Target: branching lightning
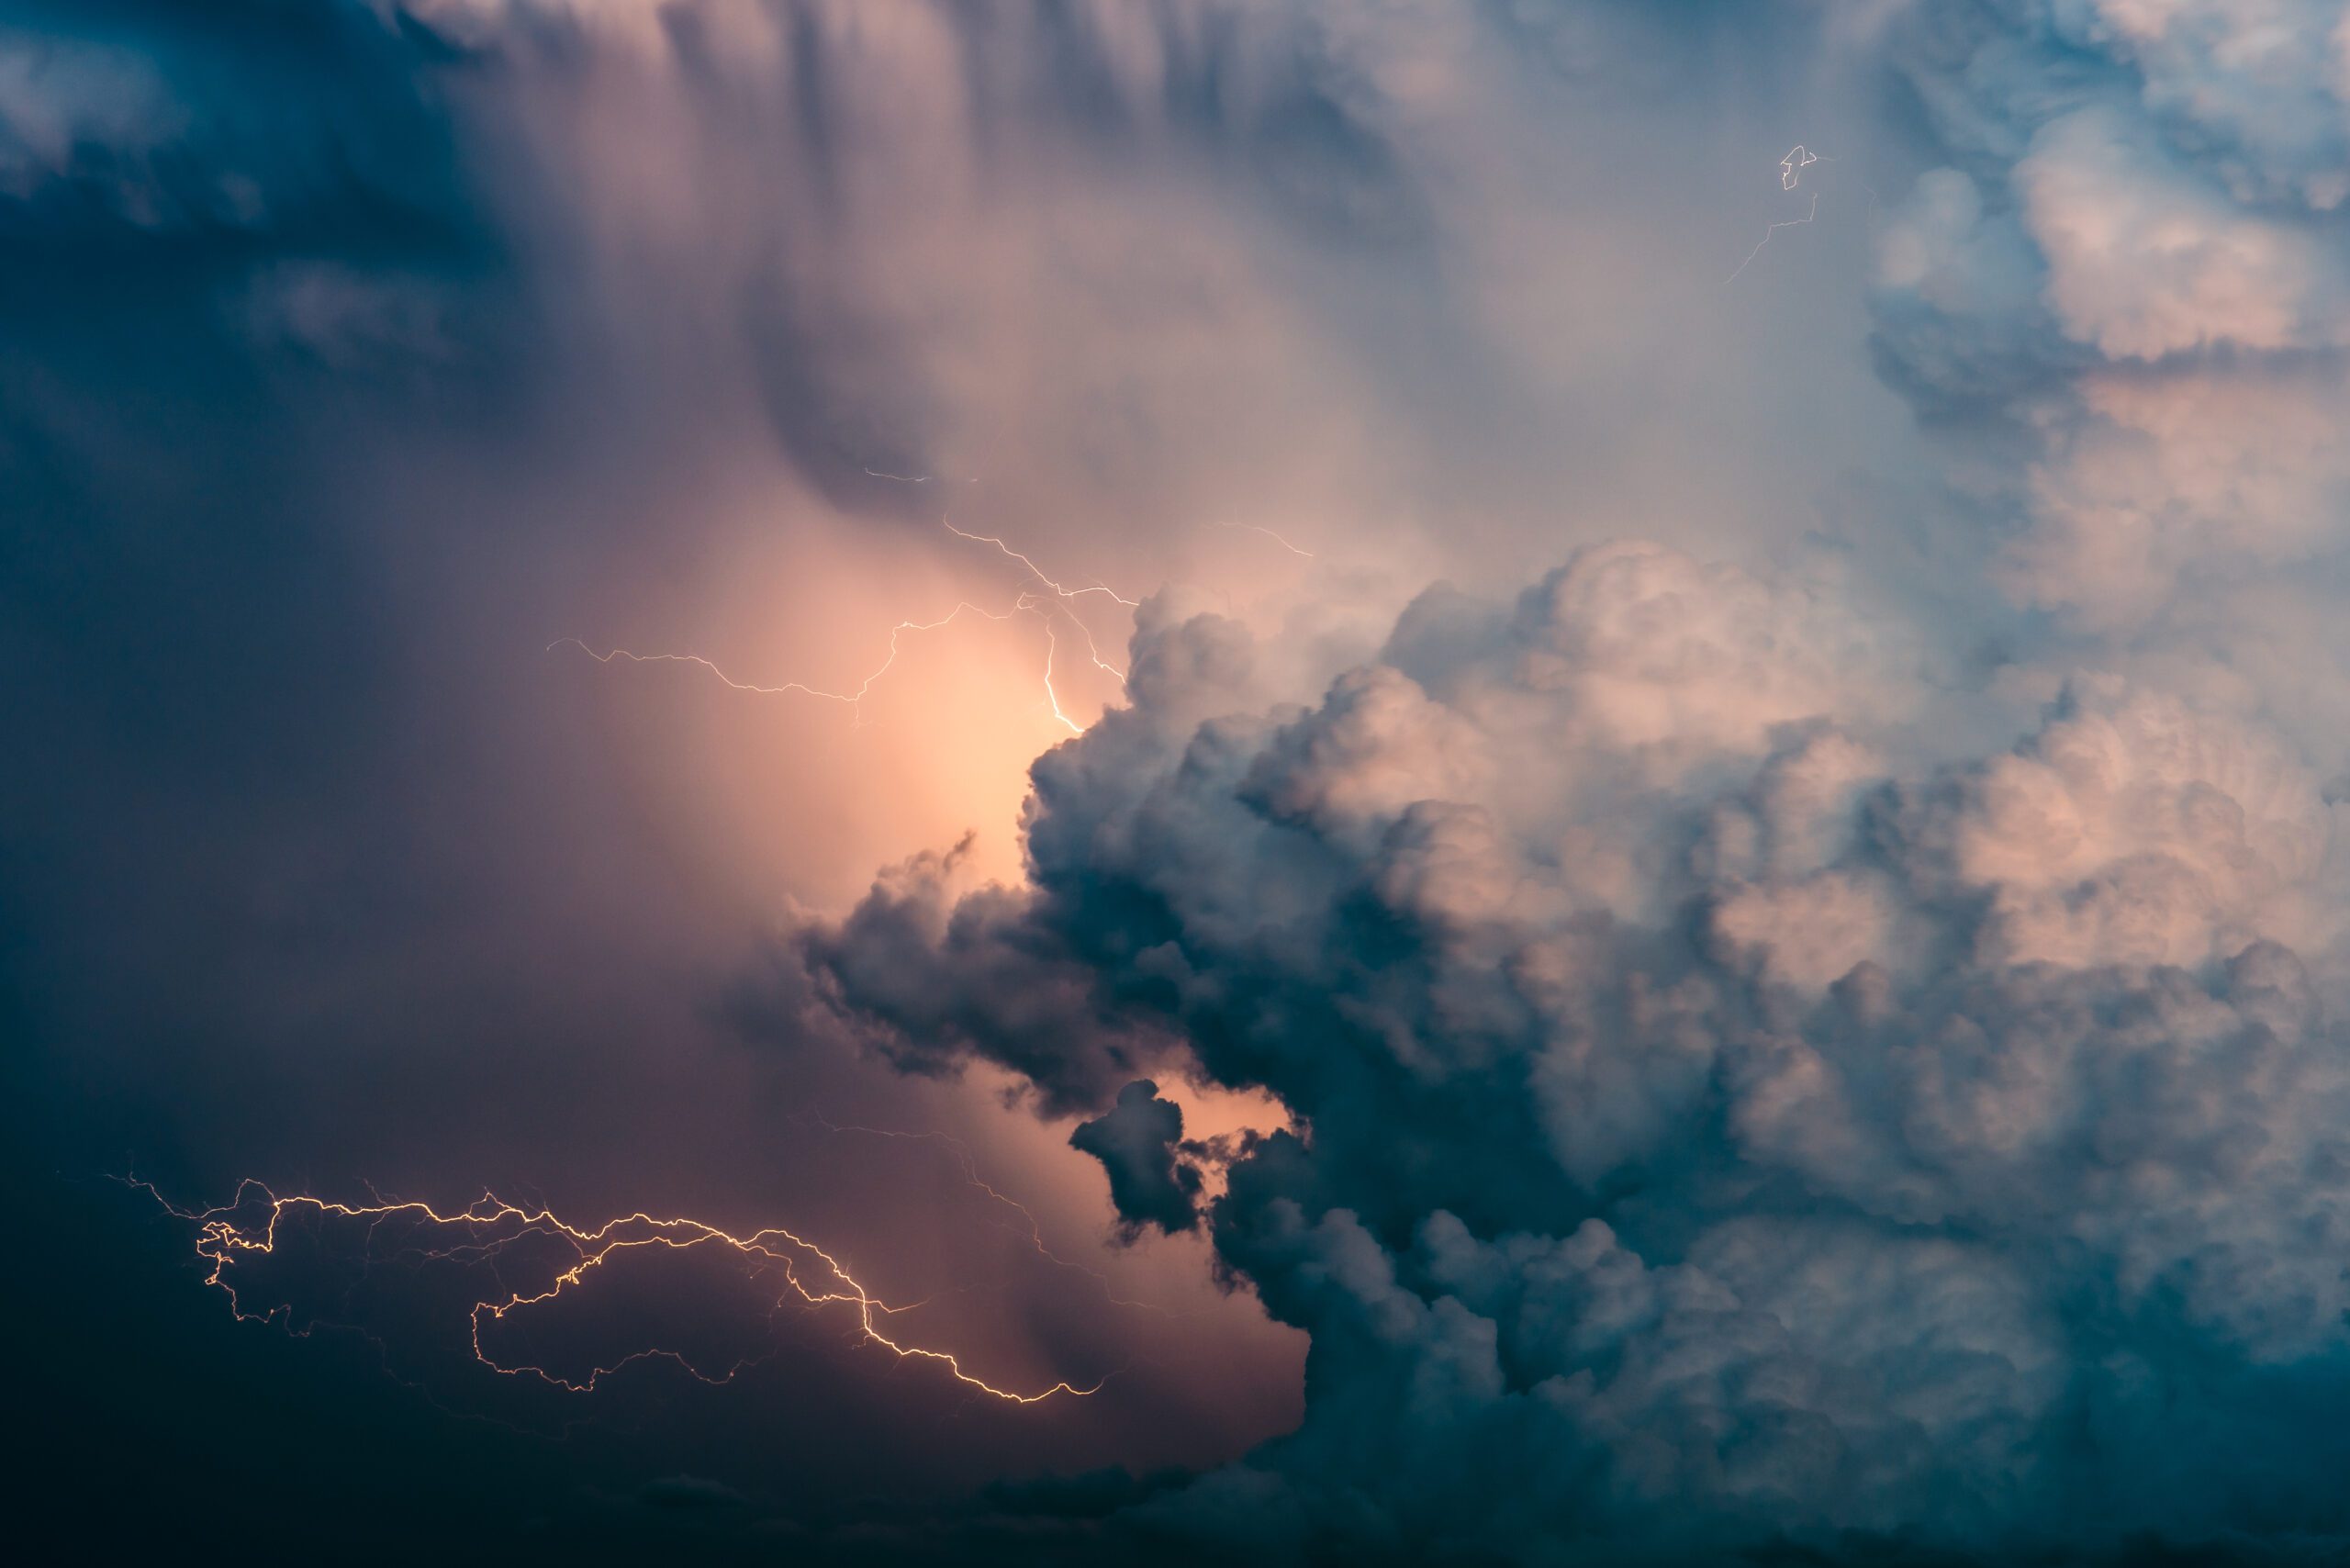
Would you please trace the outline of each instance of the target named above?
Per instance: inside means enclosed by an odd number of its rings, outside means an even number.
[[[498,1361],[482,1342],[485,1325],[543,1305],[585,1285],[592,1272],[615,1257],[641,1249],[713,1249],[750,1262],[755,1277],[781,1279],[774,1309],[844,1307],[853,1313],[859,1338],[904,1360],[935,1364],[957,1383],[1002,1401],[1027,1406],[1061,1395],[1084,1398],[1100,1391],[1107,1378],[1083,1388],[1064,1380],[1028,1393],[1001,1386],[968,1371],[957,1354],[909,1342],[882,1330],[878,1319],[912,1311],[924,1303],[889,1304],[868,1291],[832,1252],[780,1226],[737,1236],[689,1216],[662,1218],[637,1212],[588,1229],[569,1224],[544,1207],[524,1208],[487,1193],[464,1209],[447,1215],[422,1202],[383,1199],[352,1205],[300,1193],[282,1197],[259,1181],[242,1182],[229,1204],[192,1211],[173,1205],[151,1182],[125,1178],[172,1214],[197,1226],[195,1251],[211,1265],[206,1282],[224,1291],[238,1321],[282,1321],[293,1328],[290,1305],[253,1309],[241,1297],[234,1273],[241,1260],[271,1255],[278,1246],[280,1223],[290,1212],[367,1221],[370,1249],[387,1226],[402,1235],[447,1238],[414,1246],[414,1255],[427,1260],[490,1262],[532,1238],[568,1249],[574,1260],[543,1288],[477,1299],[470,1309],[470,1340],[475,1360],[502,1376],[534,1379],[570,1393],[590,1394],[603,1379],[639,1361],[667,1360],[707,1384],[726,1384],[751,1362],[741,1359],[716,1375],[699,1368],[682,1351],[652,1346],[570,1379],[537,1364]]]
[[[738,680],[705,656],[685,654],[639,654],[618,647],[601,653],[576,637],[564,637],[548,644],[546,652],[565,644],[576,647],[602,664],[621,660],[634,663],[686,663],[707,669],[730,689],[756,695],[784,695],[795,692],[849,706],[862,722],[862,703],[872,689],[893,667],[900,651],[900,639],[905,633],[934,631],[950,624],[968,612],[1001,622],[1031,607],[1025,594],[1010,610],[996,612],[967,601],[959,602],[947,615],[930,622],[901,622],[890,630],[887,657],[853,689],[836,692],[797,681],[770,686]]]
[[[1013,548],[1000,537],[973,533],[957,527],[949,517],[941,521],[947,532],[968,541],[991,545],[1005,556],[1018,563],[1028,574],[1031,581],[1060,600],[1060,613],[1078,628],[1085,641],[1091,664],[1124,686],[1125,670],[1102,659],[1091,627],[1069,607],[1073,601],[1090,595],[1104,596],[1125,609],[1137,608],[1140,601],[1123,596],[1098,582],[1071,588],[1046,575],[1029,556]],[[1062,712],[1051,688],[1052,616],[1045,613],[1048,650],[1045,687],[1056,718],[1078,734],[1083,730]],[[1024,604],[1022,608],[1035,610],[1035,604]],[[1033,592],[1023,599],[1035,599]]]
[[[1124,608],[1135,609],[1139,603],[1098,582],[1071,587],[1046,575],[1033,559],[1000,537],[971,532],[956,526],[950,514],[940,521],[946,532],[964,540],[990,546],[1024,569],[1027,581],[1009,608],[997,611],[963,600],[945,616],[929,622],[903,621],[890,629],[887,657],[852,689],[835,690],[796,680],[769,685],[738,679],[708,658],[694,654],[641,654],[618,646],[601,652],[577,637],[561,637],[547,644],[546,652],[565,645],[575,646],[600,663],[677,663],[699,666],[732,689],[755,695],[800,694],[847,705],[861,727],[865,700],[896,664],[903,634],[940,630],[968,612],[1001,622],[1024,614],[1035,616],[1046,631],[1046,655],[1041,678],[1045,702],[1054,720],[1075,735],[1086,728],[1064,710],[1054,680],[1058,651],[1056,621],[1066,620],[1082,636],[1091,664],[1124,687],[1126,672],[1102,656],[1092,627],[1075,611],[1075,601],[1091,596],[1102,597]],[[912,485],[930,483],[934,476],[900,475],[867,468],[870,476]]]

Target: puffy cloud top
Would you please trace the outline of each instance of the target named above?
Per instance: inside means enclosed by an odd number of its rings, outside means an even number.
[[[2350,248],[2333,214],[2350,190],[2350,39],[2338,6],[2296,0],[2096,0],[2055,5],[2019,3],[1910,7],[1897,25],[1893,55],[1930,110],[1953,166],[1924,174],[1880,234],[1879,352],[1895,382],[1930,410],[1966,398],[2017,420],[2043,454],[2012,498],[2025,523],[2008,549],[2003,581],[2020,600],[2065,610],[2098,633],[2144,627],[2165,615],[2181,585],[2236,581],[2340,547],[2340,466],[2314,431],[2337,427],[2345,409],[2339,357],[2350,336]]]
[[[44,670],[22,746],[56,774],[12,790],[28,877],[18,983],[63,1084],[106,1077],[49,1009],[132,1036],[185,993],[268,975],[214,1033],[262,1019],[304,1064],[329,1000],[285,993],[275,958],[319,940],[372,999],[387,953],[474,951],[473,868],[416,846],[498,842],[587,891],[572,825],[636,813],[559,807],[571,752],[547,748],[476,818],[398,815],[546,736],[510,656],[517,621],[576,610],[583,577],[661,578],[785,491],[819,543],[899,569],[920,547],[889,532],[941,492],[875,473],[962,475],[983,446],[1037,526],[1142,554],[1181,530],[1298,508],[1333,542],[1304,591],[1362,600],[1192,615],[1172,591],[1138,607],[1124,704],[1034,764],[1022,885],[973,887],[968,847],[901,861],[847,914],[792,930],[789,1023],[840,1025],[905,1073],[1005,1069],[1100,1166],[1132,1240],[1190,1230],[1313,1345],[1299,1429],[1189,1484],[1102,1488],[1121,1530],[1305,1561],[2120,1560],[2139,1548],[2345,1554],[2350,1372],[2350,964],[2337,806],[2350,775],[2350,681],[2337,635],[2350,503],[2350,23],[2332,0],[1919,0],[1841,8],[1490,4],[514,0],[17,6],[0,39],[0,225],[16,274],[1,454],[27,502],[0,631]],[[1811,84],[1821,32],[1855,39],[1852,134],[1819,171],[1870,177],[1869,349],[1947,472],[1856,476],[1828,518],[1765,516],[1777,449],[1717,430],[1747,420],[1818,449],[1891,409],[1808,380],[1854,337],[1729,298],[1690,235],[1721,217],[1686,155],[1730,126],[1645,105],[1703,58]],[[1229,1145],[1186,1140],[1179,1079],[1277,1096],[1292,1128]],[[1387,553],[1499,576],[1516,528],[1545,543],[1501,597],[1439,585]],[[120,984],[116,912],[154,893],[155,980]],[[220,884],[241,879],[260,937],[212,931]],[[587,559],[634,511],[660,522],[624,564]],[[669,907],[614,871],[615,928]],[[222,847],[160,891],[207,819]],[[556,895],[494,906],[536,931]]]
[[[2330,943],[2331,811],[2292,743],[2194,694],[2084,674],[2004,750],[1936,762],[1934,703],[1886,701],[1861,621],[1831,595],[1640,544],[1588,550],[1506,609],[1438,591],[1406,611],[1384,652],[1303,711],[1238,711],[1241,638],[1214,619],[1146,623],[1136,704],[1036,764],[1032,886],[922,915],[923,890],[883,886],[847,925],[807,939],[842,999],[858,1002],[856,931],[894,918],[966,933],[932,958],[896,949],[890,967],[955,991],[953,956],[983,929],[992,949],[1050,952],[1073,1011],[1171,1041],[1169,1065],[1281,1095],[1301,1126],[1247,1150],[1210,1210],[1218,1254],[1314,1339],[1304,1426],[1146,1512],[1150,1528],[1249,1543],[1527,1557],[1602,1548],[1641,1562],[1775,1539],[1829,1544],[1873,1530],[1963,1551],[2111,1547],[2134,1531],[2222,1532],[2249,1525],[2246,1487],[2270,1487],[2315,1529],[2350,1529],[2312,1452],[2339,1445],[2263,1400],[2279,1368],[2331,1379],[2350,1355],[2342,1215],[2350,1193],[2350,1033],[2295,949]],[[1147,1082],[1081,1132],[1133,1220],[1183,1219]],[[2174,1419],[2237,1434],[2199,1471],[2143,1484],[2151,1424]],[[1114,1086],[1095,1052],[1014,1056],[969,1037],[1059,1096],[1104,1103]]]

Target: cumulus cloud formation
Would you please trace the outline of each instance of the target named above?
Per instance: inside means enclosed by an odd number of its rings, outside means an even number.
[[[844,943],[857,920],[954,923],[957,946],[1052,952],[1069,1014],[1174,1042],[1157,1069],[1274,1092],[1298,1124],[1250,1147],[1207,1212],[1219,1259],[1313,1338],[1301,1428],[1132,1514],[1133,1529],[1253,1551],[1651,1562],[1741,1549],[2106,1558],[2153,1541],[2220,1556],[2348,1541],[2337,1411],[2350,1363],[2350,995],[2342,963],[2341,744],[2278,661],[2277,630],[2235,605],[2327,594],[2346,508],[2338,451],[2350,250],[2341,237],[2344,35],[2336,6],[1991,3],[1896,9],[1871,37],[1927,112],[1941,157],[1889,204],[1877,235],[1877,365],[1931,423],[1973,516],[2013,519],[1981,554],[1987,588],[2043,611],[1985,681],[1958,678],[1969,651],[1801,560],[1732,565],[1641,542],[1590,545],[1511,603],[1438,587],[1405,609],[1382,648],[1300,706],[1257,689],[1258,640],[1214,616],[1144,615],[1132,703],[1034,766],[1028,883],[923,914],[920,891],[881,885],[852,923],[802,939],[845,1006],[868,1008]],[[1047,1097],[1108,1103],[1114,1072],[1091,1050],[1020,1065]],[[1119,1172],[1122,1144],[1102,1150],[1129,1217],[1152,1218],[1166,1196]],[[1140,1083],[1100,1124],[1139,1120]]]
[[[1192,1068],[1221,1084],[1270,1089],[1304,1126],[1257,1144],[1210,1210],[1218,1253],[1313,1338],[1304,1428],[1149,1512],[1150,1527],[1248,1542],[1539,1556],[1582,1541],[1657,1551],[1874,1530],[1978,1551],[2241,1529],[2246,1488],[2283,1485],[2306,1529],[2338,1529],[2322,1433],[2258,1414],[2280,1369],[2324,1379],[2350,1347],[2339,1213],[2350,1194],[2350,1039],[2301,957],[2331,940],[2316,899],[2335,852],[2330,809],[2286,742],[2167,695],[2085,676],[2007,751],[1926,765],[1913,714],[1865,718],[1868,672],[1821,679],[1812,645],[1758,638],[1748,614],[1776,597],[1749,577],[1608,545],[1526,595],[1438,645],[1409,634],[1438,609],[1416,605],[1382,658],[1342,677],[1315,707],[1194,718],[1217,676],[1147,695],[1036,765],[1032,887],[922,915],[930,889],[890,883],[811,950],[848,1000],[862,994],[849,954],[884,912],[962,927],[952,947],[1055,952],[1067,1009],[1181,1039]],[[1181,1126],[1136,1082],[1080,1136],[1134,1222],[1187,1218],[1167,1157]],[[1596,634],[1562,583],[1608,577],[1627,558],[1675,584],[1679,615],[1642,617],[1628,592]],[[2154,1489],[2143,1470],[2158,1425],[2181,1421],[2242,1429],[2248,1440]],[[1172,664],[1234,633],[1205,618],[1147,631],[1137,654]],[[1096,1055],[1019,1066],[1058,1094],[1106,1093]],[[1639,671],[1673,723],[1627,725],[1617,712],[1623,670]],[[890,970],[950,987],[954,971],[895,948]],[[1742,659],[1716,659],[1696,628],[1738,627]]]
[[[1080,1125],[1070,1137],[1071,1146],[1101,1160],[1108,1176],[1112,1199],[1118,1212],[1133,1224],[1152,1224],[1168,1232],[1189,1229],[1196,1221],[1196,1202],[1203,1182],[1198,1166],[1183,1159],[1181,1148],[1183,1120],[1181,1107],[1158,1097],[1157,1084],[1143,1079],[1121,1088],[1109,1113]]]

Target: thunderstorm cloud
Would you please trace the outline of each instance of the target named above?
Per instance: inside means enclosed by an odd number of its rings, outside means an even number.
[[[121,1513],[119,1444],[152,1452],[151,1512],[183,1532],[281,1495],[277,1551],[664,1560],[1965,1563],[2350,1561],[2350,17],[2332,0],[0,0],[0,1014],[23,1344],[43,1343],[44,1506],[155,1549]],[[95,1185],[129,1166],[194,1194],[271,1180],[441,1194],[549,1183],[568,1213],[809,1211],[926,1333],[1012,1384],[1100,1394],[1002,1409],[898,1363],[754,1298],[688,1322],[656,1278],[551,1350],[594,1363],[661,1333],[752,1371],[715,1390],[639,1369],[600,1406],[476,1406],[429,1271],[283,1258],[323,1304],[376,1312],[350,1338],[239,1334],[169,1221]]]

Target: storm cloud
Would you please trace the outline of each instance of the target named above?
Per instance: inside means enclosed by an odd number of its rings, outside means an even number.
[[[802,946],[852,1012],[876,1009],[833,943],[890,913],[956,933],[948,951],[1046,951],[1077,1033],[1181,1042],[1158,1068],[1274,1093],[1298,1121],[1238,1158],[1209,1215],[1219,1259],[1312,1339],[1301,1428],[1136,1512],[1135,1529],[1272,1554],[1671,1562],[1746,1549],[2106,1559],[2154,1544],[2224,1556],[2344,1550],[2335,1406],[2349,1363],[2349,1088],[2333,655],[2303,641],[2334,602],[2343,508],[2344,45],[2335,6],[1896,6],[1864,33],[1947,158],[1890,199],[1874,242],[1877,365],[1927,422],[1989,600],[2033,611],[1987,669],[1962,622],[1886,615],[1872,590],[1815,556],[1730,563],[1635,540],[1587,546],[1512,599],[1433,588],[1404,610],[1382,649],[1298,704],[1260,681],[1261,642],[1225,619],[1144,610],[1128,707],[1036,762],[1026,825],[1029,882],[919,916],[894,885]],[[1108,1100],[1117,1062],[1095,1047],[1017,1063],[1046,1096]]]
[[[2350,24],[2318,0],[1918,0],[1891,4],[395,0],[0,5],[0,987],[12,1186],[50,1270],[14,1300],[60,1423],[40,1490],[101,1522],[118,1432],[151,1451],[162,1518],[268,1488],[289,1550],[347,1555],[357,1519],[396,1549],[906,1559],[1561,1560],[2056,1561],[2342,1555],[2350,1141],[2350,674],[2339,648],[2350,481]],[[545,1190],[569,1213],[803,1214],[1021,1387],[1104,1377],[1101,1397],[996,1411],[748,1307],[680,1330],[759,1369],[725,1391],[641,1379],[540,1419],[404,1314],[439,1283],[325,1262],[289,1286],[383,1313],[338,1343],[233,1332],[171,1226],[95,1184],[130,1167],[195,1201],[253,1174],[341,1193]]]
[[[1219,1084],[1270,1090],[1300,1120],[1233,1163],[1210,1215],[1219,1256],[1313,1339],[1303,1428],[1149,1512],[1156,1526],[1247,1546],[1531,1555],[1601,1542],[1637,1555],[1863,1531],[1986,1551],[2118,1546],[2139,1531],[2204,1542],[2272,1521],[2337,1532],[2336,1447],[2310,1403],[2340,1378],[2350,1292],[2341,1258],[2350,1063],[2332,969],[2334,812],[2289,745],[2234,716],[2106,679],[2081,677],[2012,745],[1978,759],[1922,763],[1933,707],[1870,722],[1818,672],[1829,604],[1771,631],[1763,585],[1648,548],[1596,548],[1433,658],[1408,633],[1311,707],[1168,723],[1150,692],[1036,765],[1031,892],[963,905],[961,943],[1051,951],[1080,1017],[1182,1040],[1184,1060]],[[1166,1223],[1166,1185],[1135,1179],[1127,1142],[1090,1138],[1129,1218]],[[1145,632],[1137,665],[1232,633],[1202,618]],[[1113,1063],[1073,1053],[1048,1090],[1108,1097]],[[1639,576],[1597,601],[1567,590],[1630,563]],[[1133,1084],[1101,1126],[1123,1126],[1151,1092]],[[892,885],[852,923],[911,895]]]

